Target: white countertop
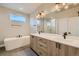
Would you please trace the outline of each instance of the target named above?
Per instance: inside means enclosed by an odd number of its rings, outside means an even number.
[[[44,38],[55,42],[61,43],[66,45],[71,46],[78,48],[79,48],[79,37],[73,36],[67,36],[67,39],[64,39],[62,35],[55,34],[43,33],[40,34],[36,33],[31,33],[31,35],[32,35]]]

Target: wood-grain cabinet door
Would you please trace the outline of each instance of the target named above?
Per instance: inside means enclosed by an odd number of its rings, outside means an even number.
[[[58,49],[58,56],[67,56],[68,54],[68,46],[67,46],[63,44],[59,44]]]
[[[79,48],[75,48],[75,47],[68,46],[68,56],[79,56]]]
[[[30,46],[33,50],[34,48],[34,36],[31,35],[30,38]]]
[[[30,44],[32,45],[30,45],[33,50],[36,51],[37,51],[37,37],[36,36],[32,36],[31,34]]]
[[[64,56],[68,55],[68,47],[66,45],[55,42],[51,41],[49,43],[49,49],[48,49],[49,51],[49,55],[52,56]]]
[[[49,51],[48,55],[51,56],[56,56],[57,54],[56,42],[50,41],[49,40],[49,44],[48,53]]]

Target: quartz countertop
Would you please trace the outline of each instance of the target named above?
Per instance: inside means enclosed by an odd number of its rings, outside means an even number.
[[[74,47],[79,48],[79,37],[73,36],[67,36],[67,38],[65,40],[64,37],[62,35],[56,34],[43,33],[40,34],[36,33],[32,33],[30,34],[36,36],[47,39],[48,40],[49,40],[63,44]]]

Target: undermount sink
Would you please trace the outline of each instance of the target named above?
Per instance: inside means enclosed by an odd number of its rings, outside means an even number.
[[[79,37],[73,36],[68,36],[67,35],[66,40],[70,40],[79,41]]]
[[[65,37],[61,36],[58,36],[57,39],[62,39],[67,40],[71,41],[71,40],[75,41],[79,41],[79,37],[73,36],[66,36],[66,39],[63,38]]]

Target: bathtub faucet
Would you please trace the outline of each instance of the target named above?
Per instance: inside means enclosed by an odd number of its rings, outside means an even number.
[[[18,35],[17,37],[22,37],[22,35]]]

